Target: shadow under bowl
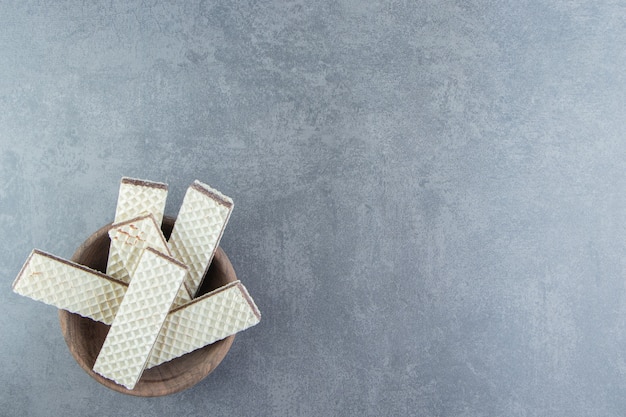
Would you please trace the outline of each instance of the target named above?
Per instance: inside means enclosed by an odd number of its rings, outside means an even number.
[[[93,378],[106,387],[125,394],[144,397],[151,397],[169,395],[189,388],[201,381],[217,367],[226,355],[234,340],[235,334],[226,338],[145,371],[132,391],[96,373],[92,369],[109,330],[110,326],[64,310],[59,310],[59,318],[62,332],[71,353],[79,365]],[[110,241],[108,234],[111,224],[101,228],[93,234],[77,249],[72,258],[74,262],[105,273]],[[218,247],[198,293],[199,296],[237,280],[235,272],[225,252]],[[175,219],[170,217],[164,217],[162,227],[165,237],[169,239]]]

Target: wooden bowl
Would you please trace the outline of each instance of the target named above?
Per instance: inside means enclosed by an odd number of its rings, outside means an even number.
[[[108,388],[126,394],[145,397],[161,396],[179,392],[194,385],[203,379],[216,368],[226,355],[234,340],[234,335],[145,371],[133,390],[129,390],[122,386],[95,373],[92,369],[110,326],[63,310],[59,310],[59,318],[62,332],[71,353],[80,366],[94,379]],[[92,235],[77,249],[72,258],[73,261],[99,271],[105,272],[110,241],[108,234],[111,224],[101,228]],[[198,295],[209,292],[237,279],[235,272],[225,252],[218,247]],[[174,222],[174,218],[164,217],[162,229],[167,239],[171,233]]]

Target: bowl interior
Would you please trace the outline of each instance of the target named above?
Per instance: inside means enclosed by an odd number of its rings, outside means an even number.
[[[59,310],[59,319],[64,337],[70,351],[77,362],[90,376],[107,387],[122,393],[138,396],[160,396],[175,393],[195,385],[215,369],[225,356],[234,340],[234,335],[150,369],[144,371],[141,378],[133,390],[129,390],[122,386],[95,373],[92,369],[110,326],[63,310]],[[101,228],[92,235],[77,249],[72,258],[73,261],[99,271],[105,272],[110,242],[108,234],[110,224]],[[202,295],[237,279],[235,272],[225,252],[218,247],[198,294]],[[174,223],[174,218],[164,217],[162,227],[165,237],[169,239]]]

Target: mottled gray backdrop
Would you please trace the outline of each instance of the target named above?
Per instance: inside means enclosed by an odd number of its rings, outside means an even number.
[[[263,416],[622,416],[626,415],[626,10],[620,1],[287,1],[41,1],[3,0],[0,9],[0,416],[191,416],[204,415]],[[120,395],[96,383],[74,362],[61,336],[55,308],[12,294],[10,285],[33,247],[68,258],[87,235],[113,219],[120,177],[125,175],[170,183],[167,213],[175,216],[187,186],[197,178],[233,197],[236,207],[221,243],[264,315],[261,324],[239,335],[224,362],[205,381],[182,393],[154,400]]]

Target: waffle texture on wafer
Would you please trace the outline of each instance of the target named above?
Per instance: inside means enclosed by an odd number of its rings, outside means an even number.
[[[131,220],[141,216],[152,215],[158,227],[160,227],[162,220],[168,192],[168,186],[163,183],[149,181],[125,177],[121,179],[114,221],[113,223],[117,224]],[[106,274],[112,275],[115,273],[120,273],[120,256],[117,252],[118,248],[111,245],[107,262]],[[125,278],[126,283],[128,278]]]
[[[107,270],[107,274],[126,283],[130,282],[130,274],[136,268],[141,252],[147,247],[151,247],[169,256],[172,256],[166,241],[161,230],[157,225],[153,215],[149,215],[143,216],[124,222],[112,225],[108,233],[111,241],[108,261],[109,265]],[[176,297],[175,304],[176,306],[184,304],[190,301],[191,297],[187,288],[183,285]]]
[[[95,270],[35,249],[30,254],[13,284],[13,291],[19,294],[45,303],[107,324],[111,324],[127,290],[127,285]]]
[[[146,247],[151,247],[165,254],[171,255],[164,237],[152,214],[149,214],[119,223],[113,224],[108,232],[111,242],[111,249],[109,255],[109,263],[106,274],[124,282],[130,282],[130,271],[133,271],[137,264],[141,253]]]
[[[160,333],[146,368],[150,368],[210,344],[253,326],[259,322],[261,317],[260,313],[245,287],[240,282],[236,281],[198,298],[186,305],[175,309],[170,312]]]
[[[148,247],[144,251],[132,276],[130,284],[99,354],[93,368],[94,372],[113,380],[129,389],[133,389],[142,374],[150,355],[151,351],[177,293],[187,272],[187,268],[179,262]]]
[[[193,298],[195,296],[200,286],[218,245],[233,208],[233,200],[218,191],[196,180],[188,189],[186,193],[168,243],[173,256],[189,267],[189,273],[184,283]]]
[[[123,177],[121,180],[115,214],[114,223],[118,223],[132,219],[145,214],[153,214],[158,225],[160,225],[162,221],[168,190],[167,184],[145,180]]]

